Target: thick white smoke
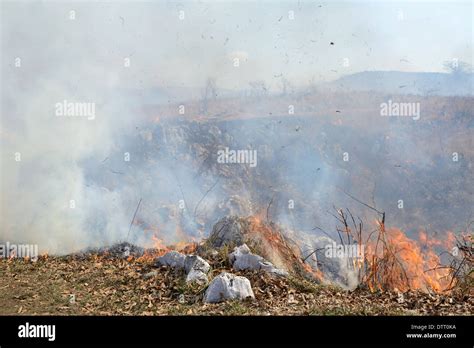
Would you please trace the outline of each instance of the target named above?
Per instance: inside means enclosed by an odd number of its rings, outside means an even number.
[[[141,222],[157,226],[169,234],[178,228],[175,222],[158,218],[160,209],[185,199],[188,206],[185,218],[190,224],[194,219],[194,209],[204,193],[217,180],[210,175],[201,180],[193,168],[169,156],[144,160],[139,144],[129,140],[142,131],[145,104],[184,102],[210,78],[214,78],[218,86],[230,94],[256,86],[270,92],[291,86],[302,86],[311,81],[339,76],[343,59],[351,54],[351,64],[343,73],[371,69],[376,61],[380,69],[401,69],[400,57],[393,55],[398,46],[385,47],[386,36],[373,34],[373,25],[382,21],[387,32],[399,27],[395,5],[353,14],[353,4],[318,7],[312,2],[268,4],[269,9],[257,3],[242,2],[162,3],[26,2],[1,4],[1,103],[0,240],[38,244],[41,252],[66,253],[86,247],[108,244],[126,238],[131,218],[139,200],[144,199],[138,217]],[[322,216],[327,208],[313,203],[328,200],[334,191],[326,183],[340,179],[333,171],[326,171],[322,164],[305,162],[306,152],[277,157],[288,167],[278,171],[296,179],[288,186],[306,191],[313,199],[298,204]],[[429,35],[437,44],[419,48],[419,40],[399,43],[402,47],[414,48],[411,68],[430,60],[429,71],[442,60],[432,52],[441,41],[456,47],[464,40],[465,32],[452,36],[449,30],[443,30],[448,37]],[[66,102],[93,104],[94,115],[71,115],[59,114],[57,104]],[[210,192],[199,211],[203,216],[221,203],[216,192]],[[316,129],[304,128],[296,134],[293,126],[294,142],[304,136],[325,136]],[[292,217],[273,211],[288,225],[294,222]],[[131,235],[138,242],[144,232],[134,230]],[[246,138],[235,142],[243,148],[249,145]],[[246,107],[237,102],[229,114]],[[411,14],[424,14],[424,10],[413,8]],[[414,24],[407,22],[404,30],[410,31]],[[247,200],[249,192],[236,192]],[[341,21],[348,27],[340,31]],[[267,112],[266,105],[259,105],[262,111]],[[170,97],[171,86],[177,93]],[[262,140],[268,136],[264,128]],[[284,153],[274,147],[274,153]]]

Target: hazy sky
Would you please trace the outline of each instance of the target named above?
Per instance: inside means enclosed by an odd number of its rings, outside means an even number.
[[[335,1],[212,1],[150,2],[132,1],[106,2],[24,1],[20,3],[2,2],[3,64],[12,65],[15,57],[21,57],[25,65],[35,77],[57,75],[58,70],[64,69],[59,76],[80,71],[83,77],[98,78],[111,86],[145,87],[154,85],[201,86],[208,77],[214,77],[219,86],[227,88],[245,88],[251,80],[264,80],[268,85],[277,86],[284,77],[296,84],[305,84],[311,81],[330,80],[344,74],[368,70],[442,71],[442,61],[455,58],[472,62],[473,10],[472,2],[446,1],[433,2],[409,1],[399,2]],[[123,60],[130,56],[130,68],[124,69]],[[233,67],[233,58],[240,58],[240,67]],[[75,20],[69,20],[69,10],[75,10]],[[180,20],[180,11],[184,11],[184,19]],[[342,65],[347,57],[348,66]]]

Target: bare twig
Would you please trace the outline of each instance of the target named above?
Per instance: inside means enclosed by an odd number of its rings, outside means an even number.
[[[269,221],[269,210],[271,205],[272,205],[274,198],[274,197],[273,195],[267,207],[266,212],[266,220],[268,224]]]
[[[129,239],[130,232],[134,221],[137,213],[139,209],[142,199],[141,197],[140,199],[137,206],[135,211],[131,222],[129,228],[127,236],[127,240],[126,238],[127,242]]]
[[[385,219],[385,213],[380,211],[374,207],[367,204],[361,201],[355,197],[348,193],[344,190],[340,189],[342,192],[357,202],[365,206],[383,216],[383,222]]]
[[[196,219],[197,210],[199,206],[201,203],[205,198],[214,188],[218,183],[219,182],[219,178],[205,193],[203,196],[196,205],[194,211],[194,219]]]
[[[318,248],[320,249],[315,249],[301,261],[305,262],[310,256],[311,256],[317,252],[321,250],[323,250],[326,248]]]

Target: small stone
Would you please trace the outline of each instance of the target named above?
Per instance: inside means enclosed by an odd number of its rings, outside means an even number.
[[[295,298],[293,294],[289,294],[288,297],[288,303],[291,304],[297,304],[299,303]]]
[[[405,299],[403,293],[400,292],[398,294],[397,301],[400,305],[401,304],[405,302]]]
[[[156,266],[166,266],[171,267],[176,269],[185,270],[186,274],[186,282],[190,283],[195,282],[202,285],[208,283],[208,279],[207,274],[211,268],[208,262],[199,256],[195,255],[185,255],[176,251],[171,251],[160,257],[156,259]]]
[[[201,285],[203,285],[208,283],[208,279],[207,275],[203,272],[199,270],[191,269],[191,271],[187,274],[186,278],[186,282],[189,283],[197,283]]]
[[[250,282],[247,278],[225,272],[223,272],[213,279],[205,293],[204,300],[205,303],[216,303],[231,299],[237,299],[241,300],[249,298],[255,298]]]
[[[184,266],[186,273],[192,272],[190,271],[192,270],[198,270],[204,273],[208,273],[211,267],[210,267],[209,263],[199,256],[195,255],[190,255],[185,258],[184,265]]]
[[[263,270],[269,273],[281,276],[287,276],[288,274],[285,270],[279,269],[275,267],[272,263],[266,260],[262,257],[258,255],[252,253],[247,245],[243,243],[243,245],[236,247],[233,252],[229,256],[229,260],[235,270]]]

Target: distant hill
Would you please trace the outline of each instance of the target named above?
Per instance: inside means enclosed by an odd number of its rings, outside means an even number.
[[[342,77],[324,85],[330,89],[339,90],[373,91],[397,94],[433,95],[450,96],[459,96],[474,95],[474,74],[470,73],[442,73],[420,72],[379,71],[366,71]]]
[[[142,105],[171,104],[175,104],[187,101],[192,101],[201,100],[203,97],[204,87],[184,87],[169,86],[165,87],[154,87],[143,89],[132,89],[122,88],[119,92],[123,98],[127,98],[133,102]],[[236,92],[224,89],[216,89],[216,98],[222,98],[236,96]]]

